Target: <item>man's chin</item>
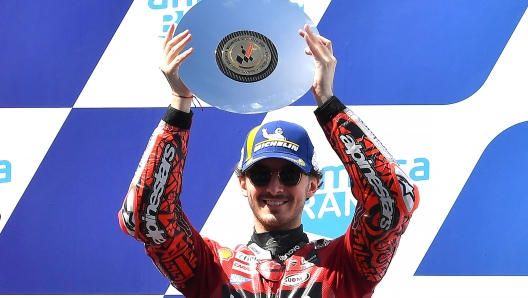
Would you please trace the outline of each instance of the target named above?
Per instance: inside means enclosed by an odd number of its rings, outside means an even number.
[[[280,219],[275,216],[272,214],[267,214],[259,217],[261,222],[266,225],[271,226],[275,226],[280,225]]]
[[[270,230],[275,230],[280,229],[289,223],[288,222],[288,221],[282,217],[276,216],[273,214],[268,214],[260,218],[261,219],[261,223]]]

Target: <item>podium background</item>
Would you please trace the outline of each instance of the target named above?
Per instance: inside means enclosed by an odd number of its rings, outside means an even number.
[[[422,199],[384,281],[377,287],[375,297],[528,297],[527,221],[528,117],[528,25],[528,0],[432,1],[405,0],[383,1],[335,0],[294,1],[317,23],[320,33],[332,40],[338,63],[334,93],[363,119],[420,188]],[[120,232],[116,216],[149,137],[170,101],[170,89],[157,67],[162,38],[171,22],[177,22],[197,0],[92,1],[25,1],[1,0],[0,11],[0,295],[75,296],[79,295],[156,297],[179,296],[144,253],[142,245]],[[311,238],[333,238],[342,233],[350,221],[355,202],[348,190],[347,178],[312,115],[315,105],[309,93],[290,106],[267,114],[238,115],[208,107],[196,108],[184,181],[182,200],[186,213],[200,232],[228,247],[248,241],[252,228],[251,214],[231,175],[247,130],[261,122],[281,118],[305,125],[314,141],[326,184],[306,206],[303,223]]]

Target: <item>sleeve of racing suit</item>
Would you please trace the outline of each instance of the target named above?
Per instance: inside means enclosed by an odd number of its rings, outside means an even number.
[[[419,202],[419,196],[418,189],[400,168],[394,159],[363,122],[334,96],[314,111],[319,123],[332,147],[343,163],[350,177],[352,195],[358,200],[353,220],[344,236],[348,254],[354,259],[359,271],[367,280],[379,282],[385,274],[397,248],[401,236],[404,232],[412,215]]]
[[[170,107],[153,133],[139,164],[122,207],[118,215],[120,225],[123,231],[136,239],[145,244],[146,253],[150,256],[158,268],[171,282],[179,290],[194,297],[201,297],[198,292],[203,291],[215,292],[209,287],[215,287],[215,282],[203,276],[219,268],[213,265],[215,258],[203,239],[190,223],[182,210],[180,195],[182,188],[182,175],[187,153],[187,148],[192,118],[192,112],[186,113]],[[194,278],[199,273],[201,278]]]

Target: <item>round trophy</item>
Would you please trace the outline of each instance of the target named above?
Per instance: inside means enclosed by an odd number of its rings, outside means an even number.
[[[183,17],[176,28],[175,35],[187,29],[192,33],[192,39],[187,47],[194,47],[193,52],[180,67],[179,73],[182,80],[195,95],[208,104],[222,110],[243,114],[263,113],[278,109],[291,104],[304,95],[312,87],[315,69],[313,58],[305,53],[306,43],[298,32],[306,23],[317,34],[317,28],[299,5],[286,0],[202,0],[192,7]]]

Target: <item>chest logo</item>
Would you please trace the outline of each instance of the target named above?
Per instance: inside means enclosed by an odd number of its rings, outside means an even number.
[[[233,273],[230,277],[230,283],[236,285],[244,283],[248,281],[250,281],[250,279],[240,275],[234,274]]]
[[[310,278],[310,274],[306,272],[304,273],[300,273],[286,276],[284,279],[283,284],[287,286],[292,287],[297,286],[305,282]]]

